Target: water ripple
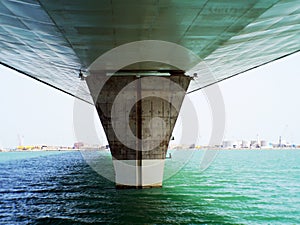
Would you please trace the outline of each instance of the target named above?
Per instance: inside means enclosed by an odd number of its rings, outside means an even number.
[[[195,154],[193,159],[177,174],[165,182],[163,189],[128,190],[116,190],[113,183],[101,177],[88,166],[78,152],[35,153],[30,158],[24,157],[24,153],[5,153],[13,155],[0,155],[0,224],[90,224],[94,223],[113,224],[300,224],[300,151],[286,151],[282,153],[278,151],[227,151],[220,153],[216,160],[208,170],[203,173],[199,173],[200,152]]]

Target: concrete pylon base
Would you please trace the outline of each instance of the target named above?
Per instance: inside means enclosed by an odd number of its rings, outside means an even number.
[[[117,188],[135,188],[162,187],[163,180],[164,162],[170,138],[180,110],[187,89],[191,79],[181,71],[163,77],[153,76],[144,76],[140,77],[131,75],[115,75],[108,78],[100,75],[94,79],[88,79],[88,85],[92,94],[98,92],[92,87],[102,87],[98,95],[94,97],[95,105],[109,143],[115,171],[115,180]]]

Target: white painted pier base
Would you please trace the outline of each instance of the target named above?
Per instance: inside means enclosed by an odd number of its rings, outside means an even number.
[[[162,187],[163,180],[164,166],[164,159],[160,159],[156,160],[142,160],[142,166],[138,166],[138,161],[134,160],[113,160],[113,163],[115,171],[115,180],[117,188],[147,188]]]

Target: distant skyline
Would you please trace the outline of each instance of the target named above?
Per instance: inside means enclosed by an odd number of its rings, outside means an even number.
[[[298,131],[300,123],[300,103],[297,99],[300,95],[300,69],[299,65],[300,59],[300,54],[297,53],[219,83],[223,95],[226,111],[226,129],[224,140],[250,139],[256,139],[257,135],[262,139],[274,142],[278,141],[279,136],[288,141],[300,144],[300,135]],[[73,109],[74,99],[70,96],[0,65],[0,102],[1,106],[0,123],[0,147],[12,148],[18,145],[18,136],[24,137],[24,145],[49,145],[72,146],[77,141],[73,129]],[[204,145],[208,143],[211,127],[211,119],[209,108],[204,95],[200,91],[189,95],[196,106],[199,116],[200,138],[197,144]],[[100,127],[99,119],[95,118],[96,126]],[[175,136],[181,133],[178,129],[173,132]]]

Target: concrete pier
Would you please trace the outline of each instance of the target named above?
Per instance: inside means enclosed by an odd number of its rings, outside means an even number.
[[[113,158],[113,163],[115,171],[115,180],[117,188],[134,188],[161,187],[163,180],[164,161],[166,157],[166,153],[171,135],[179,113],[179,111],[191,78],[181,73],[176,72],[168,76],[151,76],[117,75],[111,76],[107,81],[107,78],[97,78],[97,82],[105,81],[95,103],[96,108],[108,140]]]

